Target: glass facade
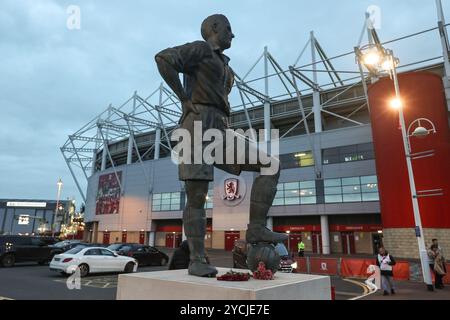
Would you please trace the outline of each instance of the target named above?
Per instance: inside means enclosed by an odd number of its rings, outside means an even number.
[[[171,211],[179,211],[184,209],[187,199],[184,192],[169,192],[167,193],[163,193],[153,194],[152,201],[152,212]],[[213,190],[209,190],[206,199],[204,209],[213,209],[213,199],[214,197]]]
[[[205,205],[205,209],[212,209],[213,207],[213,199],[214,197],[213,190],[209,190],[206,199]]]
[[[181,210],[181,192],[170,192],[166,193],[163,193],[153,194],[152,201],[152,211],[156,212],[159,211],[177,211]]]
[[[314,166],[314,159],[313,155],[311,151],[306,151],[302,152],[299,152],[287,154],[280,155],[281,169],[288,169],[292,168],[305,167]]]
[[[359,177],[354,177],[331,179],[325,179],[324,182],[325,203],[362,202],[379,201],[378,185],[376,176],[363,176]]]
[[[331,164],[351,162],[356,161],[369,160],[375,158],[374,154],[373,145],[372,143],[361,144],[355,145],[338,147],[334,148],[324,149],[322,151],[323,164]]]
[[[278,184],[277,191],[273,204],[275,206],[293,205],[306,204],[317,204],[315,181],[304,181],[300,182],[283,183]]]

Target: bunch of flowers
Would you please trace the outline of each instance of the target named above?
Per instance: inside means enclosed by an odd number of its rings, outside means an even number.
[[[250,279],[251,275],[252,274],[247,273],[235,272],[232,270],[221,276],[217,276],[217,280],[222,281],[247,281]]]
[[[253,277],[254,279],[263,280],[273,280],[274,276],[274,275],[271,269],[267,270],[264,263],[264,262],[259,262],[257,270],[253,273]]]

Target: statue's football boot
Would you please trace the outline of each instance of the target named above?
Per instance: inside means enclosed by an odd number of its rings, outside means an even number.
[[[194,260],[191,260],[190,265],[189,263],[188,274],[191,275],[201,277],[215,277],[218,273],[217,269],[213,266],[207,263],[206,258],[202,257],[199,257]]]
[[[288,240],[288,235],[286,234],[273,232],[263,225],[259,224],[249,224],[246,234],[246,239],[247,243],[254,244],[260,243],[262,242],[278,244]]]

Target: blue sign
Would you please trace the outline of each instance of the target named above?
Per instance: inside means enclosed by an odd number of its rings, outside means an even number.
[[[421,237],[421,231],[419,226],[416,226],[415,229],[416,237]]]

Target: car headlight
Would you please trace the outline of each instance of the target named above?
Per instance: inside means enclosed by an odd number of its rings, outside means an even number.
[[[297,262],[293,262],[295,263],[291,264],[291,267],[294,269],[296,269],[298,265],[297,266]]]

